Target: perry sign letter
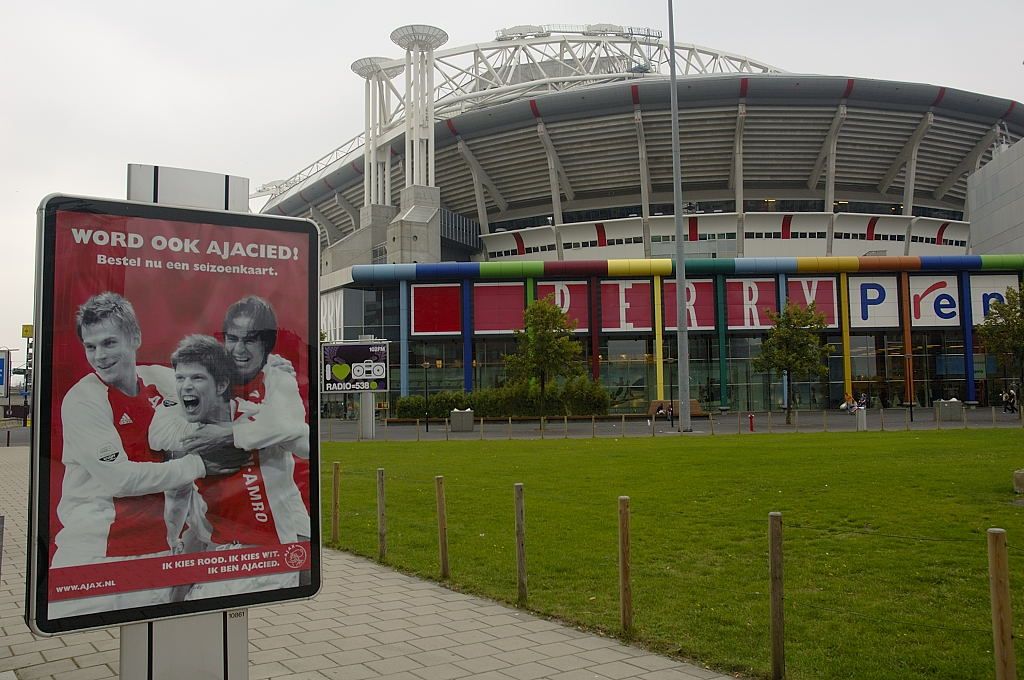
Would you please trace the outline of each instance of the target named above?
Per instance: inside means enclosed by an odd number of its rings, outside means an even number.
[[[748,279],[746,280],[727,280],[726,285],[726,297],[728,324],[729,329],[763,329],[771,327],[766,311],[778,312],[776,279]]]
[[[897,278],[888,274],[887,276],[850,276],[848,282],[848,287],[850,310],[850,323],[852,328],[898,328],[900,323]]]
[[[959,300],[957,278],[953,275],[911,275],[909,281],[911,326],[916,327],[954,327],[959,325]]]
[[[970,284],[972,301],[973,323],[978,324],[983,323],[985,317],[990,313],[992,303],[997,301],[1001,303],[1005,302],[1005,293],[1008,288],[1019,289],[1019,280],[1017,274],[972,274],[970,278]]]

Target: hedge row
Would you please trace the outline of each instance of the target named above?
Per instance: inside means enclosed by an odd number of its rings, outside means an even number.
[[[562,384],[549,385],[545,391],[543,407],[538,385],[522,383],[498,388],[484,388],[468,392],[445,391],[430,395],[428,404],[422,396],[411,396],[399,398],[395,407],[395,416],[401,418],[423,418],[429,407],[429,417],[439,419],[449,417],[451,410],[472,408],[475,417],[594,415],[606,415],[610,404],[610,396],[603,386],[584,376],[569,380]]]

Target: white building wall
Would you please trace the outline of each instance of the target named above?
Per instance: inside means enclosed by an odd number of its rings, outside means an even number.
[[[996,154],[992,160],[968,178],[967,206],[970,212],[972,252],[976,254],[993,254],[1024,253],[1024,141],[1020,141],[1008,149]]]

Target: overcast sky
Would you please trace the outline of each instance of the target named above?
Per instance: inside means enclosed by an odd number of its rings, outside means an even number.
[[[3,294],[0,298],[0,345],[19,348],[13,363],[25,362],[20,324],[32,322],[36,207],[46,194],[60,192],[124,199],[128,162],[193,168],[248,177],[253,188],[269,180],[286,178],[358,133],[363,128],[363,85],[349,65],[361,56],[402,56],[388,36],[396,26],[428,22],[449,32],[449,47],[493,40],[495,29],[521,24],[609,23],[667,29],[667,2],[611,0],[515,0],[511,2],[431,2],[263,1],[87,2],[58,1],[5,3],[0,34],[0,215]],[[788,71],[911,81],[959,88],[1020,101],[1024,98],[1024,44],[1019,37],[1024,21],[1023,0],[822,2],[807,0],[676,2],[676,40],[745,55]]]

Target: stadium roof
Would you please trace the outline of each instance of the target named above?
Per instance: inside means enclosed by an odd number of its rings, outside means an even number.
[[[966,174],[990,159],[994,141],[1014,142],[1024,136],[1024,107],[1009,100],[934,85],[822,75],[790,74],[749,59],[685,44],[677,50],[684,192],[689,200],[727,200],[733,197],[736,138],[742,139],[744,186],[747,199],[766,197],[822,199],[822,155],[831,135],[836,135],[836,199],[901,203],[904,171],[900,162],[912,140],[919,137],[915,203],[960,210],[966,193]],[[639,204],[641,179],[638,139],[645,140],[652,203],[671,203],[671,166],[667,50],[658,36],[597,35],[520,37],[436,52],[439,72],[472,54],[478,69],[456,68],[466,79],[444,78],[437,89],[436,176],[444,207],[472,218],[476,212],[471,162],[485,172],[492,186],[485,193],[490,221],[537,215],[551,208],[546,148],[537,124],[540,119],[564,171],[564,183],[571,191],[562,210]],[[354,230],[363,198],[361,135],[281,184],[263,211],[291,215],[309,214],[311,205],[343,235]],[[393,204],[405,179],[400,163],[404,148],[403,113],[399,105],[383,143],[391,147]],[[560,58],[539,59],[557,46],[562,50]],[[487,70],[501,62],[501,73]]]

